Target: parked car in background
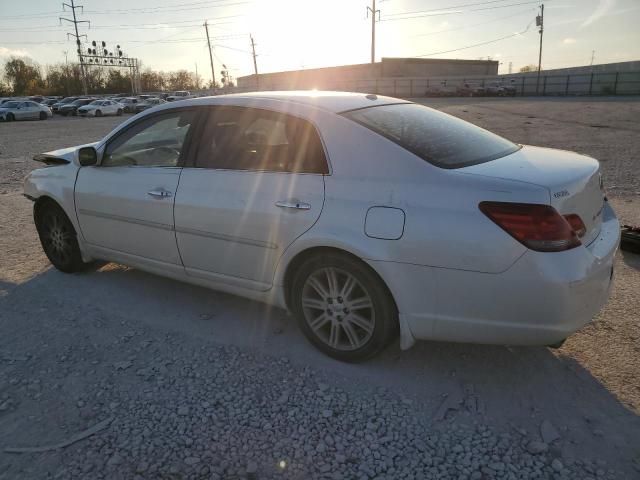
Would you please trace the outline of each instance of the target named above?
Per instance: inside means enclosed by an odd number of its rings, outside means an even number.
[[[77,109],[94,101],[94,98],[81,98],[74,101],[61,106],[58,111],[61,115],[66,116],[70,115],[75,116],[77,115]]]
[[[41,104],[46,98],[46,97],[38,95],[36,96],[32,96],[28,97],[28,100]]]
[[[53,113],[59,113],[59,109],[64,105],[66,105],[82,97],[67,97],[55,103],[51,106],[51,108]]]
[[[99,99],[78,108],[77,113],[82,116],[93,116],[100,117],[104,115],[122,115],[124,110],[124,106],[114,101],[110,100]]]
[[[191,93],[188,91],[177,91],[172,94],[173,95],[167,96],[166,100],[169,102],[177,100],[181,100],[186,99],[191,97]]]
[[[122,105],[124,109],[124,112],[129,113],[133,113],[135,110],[135,106],[139,103],[140,103],[139,99],[134,97],[125,97],[127,98],[122,98],[118,100],[118,103]]]
[[[485,89],[481,85],[475,84],[465,83],[457,89],[457,95],[462,96],[485,96]]]
[[[165,100],[158,98],[150,98],[146,100],[137,104],[135,107],[134,111],[137,113],[141,112],[145,110],[156,106],[159,105],[167,103]]]
[[[330,356],[346,361],[360,361],[382,351],[399,333],[401,348],[408,348],[418,339],[513,345],[555,345],[589,322],[607,301],[612,282],[615,255],[620,239],[620,225],[604,193],[599,161],[573,152],[519,145],[452,116],[405,100],[380,96],[334,92],[261,92],[253,94],[200,98],[177,105],[168,103],[130,118],[97,143],[49,152],[33,158],[55,167],[33,170],[24,181],[24,194],[34,201],[34,221],[45,253],[56,268],[66,272],[80,271],[91,259],[113,261],[290,309],[309,341]]]
[[[0,120],[6,121],[34,119],[45,120],[53,115],[48,107],[35,102],[27,100],[28,101],[9,101],[0,105]]]
[[[44,99],[40,104],[50,107],[51,107],[60,100],[54,99]]]

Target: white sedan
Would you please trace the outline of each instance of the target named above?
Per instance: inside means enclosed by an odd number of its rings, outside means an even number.
[[[93,116],[97,117],[109,115],[122,115],[124,110],[124,106],[114,101],[106,99],[108,100],[96,100],[88,104],[78,108],[77,113],[82,116]]]
[[[0,121],[26,120],[31,119],[45,120],[53,116],[50,108],[44,105],[39,104],[33,101],[11,101],[4,102],[0,107]]]
[[[403,350],[419,339],[498,344],[557,345],[591,319],[608,300],[620,225],[604,194],[598,161],[566,151],[519,145],[449,115],[407,101],[372,95],[320,92],[258,93],[194,99],[166,104],[131,118],[95,144],[52,151],[35,158],[55,167],[34,170],[25,180],[24,194],[35,201],[34,218],[43,247],[52,264],[64,272],[80,271],[91,260],[107,260],[276,305],[292,312],[306,337],[318,348],[341,361],[359,361],[378,353],[399,334]]]

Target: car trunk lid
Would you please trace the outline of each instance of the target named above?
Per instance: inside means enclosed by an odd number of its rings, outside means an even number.
[[[538,147],[524,146],[520,150],[510,155],[485,163],[459,169],[460,173],[467,173],[520,181],[544,187],[549,191],[551,205],[562,215],[578,214],[587,230],[581,240],[583,244],[588,245],[597,237],[600,231],[605,194],[602,186],[600,168],[597,160],[572,152]]]

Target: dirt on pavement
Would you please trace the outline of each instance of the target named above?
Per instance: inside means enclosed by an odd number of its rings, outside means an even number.
[[[571,337],[560,350],[423,342],[403,353],[395,344],[378,358],[361,365],[342,364],[325,357],[307,344],[288,314],[262,305],[112,264],[80,275],[65,275],[51,268],[42,252],[31,217],[32,204],[20,195],[23,176],[40,165],[30,159],[34,153],[95,141],[124,119],[120,118],[56,118],[48,121],[0,124],[0,466],[0,478],[412,478],[491,478],[637,478],[640,471],[640,255],[618,253],[611,301],[593,322]],[[577,151],[600,159],[610,201],[624,222],[640,224],[640,99],[471,99],[420,100],[518,142]],[[9,454],[5,448],[56,444],[102,421],[108,423],[104,430],[65,448],[41,453]],[[531,441],[545,445],[539,453]]]

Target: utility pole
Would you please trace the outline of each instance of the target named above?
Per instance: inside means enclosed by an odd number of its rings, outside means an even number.
[[[214,94],[215,92],[215,83],[216,85],[215,77],[213,60],[211,47],[208,29],[208,25],[206,20],[204,24],[204,25],[206,33],[209,52],[210,61],[212,78],[212,87]]]
[[[78,28],[78,23],[88,23],[90,26],[90,22],[86,20],[77,20],[76,13],[77,8],[83,9],[83,6],[74,4],[74,0],[70,0],[72,4],[63,3],[63,11],[65,6],[70,8],[73,16],[73,20],[61,17],[58,18],[61,23],[63,20],[74,24],[75,34],[67,33],[67,37],[70,36],[74,37],[76,40],[77,51],[79,59],[81,71],[81,79],[83,90],[83,94],[87,95],[88,92],[87,87],[87,81],[82,53],[81,43],[80,39],[82,36],[86,37],[86,35],[79,35]]]
[[[195,82],[196,90],[198,90],[200,89],[199,84],[198,69],[197,62],[195,62]]]
[[[367,18],[370,12],[371,14],[371,23],[372,21],[371,30],[371,64],[375,63],[375,34],[376,14],[378,14],[378,19],[380,15],[380,10],[376,10],[376,0],[372,0],[372,6],[370,7],[367,6]]]
[[[512,72],[513,62],[509,62],[508,73],[511,74],[512,74]]]
[[[252,54],[254,66],[254,70],[256,78],[256,89],[259,90],[259,78],[257,64],[257,56],[255,50],[255,43],[253,38],[251,34],[250,33],[250,38],[252,50]]]
[[[544,4],[541,4],[540,11],[540,15],[536,17],[536,26],[540,27],[539,33],[540,35],[539,58],[537,78],[536,91],[536,95],[539,91],[539,87],[541,68],[542,46],[543,39],[544,23]]]
[[[592,50],[591,62],[590,65],[593,66],[593,64],[595,56],[595,50]]]

